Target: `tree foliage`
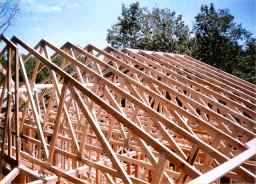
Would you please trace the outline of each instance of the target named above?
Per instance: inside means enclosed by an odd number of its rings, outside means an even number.
[[[107,41],[114,47],[124,47],[144,49],[160,51],[166,51],[182,53],[187,52],[185,53],[190,53],[189,35],[190,35],[188,26],[184,24],[184,22],[181,15],[176,16],[175,12],[170,11],[170,9],[164,9],[154,8],[150,10],[146,8],[141,8],[138,2],[136,2],[127,7],[124,4],[122,7],[122,14],[118,18],[118,22],[111,27],[108,31],[107,37]]]
[[[201,10],[195,18],[195,22],[193,26],[193,30],[190,32],[189,27],[185,25],[181,15],[178,15],[169,9],[164,9],[154,8],[150,10],[146,8],[141,8],[138,2],[129,5],[128,7],[124,5],[122,7],[122,12],[118,19],[117,23],[110,28],[107,33],[107,41],[112,46],[117,48],[130,47],[128,48],[143,49],[157,51],[175,52],[176,53],[189,54],[207,63],[251,82],[256,83],[255,71],[256,51],[256,42],[251,33],[250,33],[239,24],[237,24],[228,9],[224,9],[216,10],[213,4],[201,6]]]
[[[253,58],[255,58],[255,39],[252,39],[251,34],[239,24],[235,24],[234,18],[227,9],[216,10],[213,4],[209,4],[211,6],[203,5],[199,14],[195,18],[195,23],[193,29],[195,35],[195,39],[196,43],[193,51],[193,55],[197,58],[209,64],[219,68],[225,71],[250,81],[253,76],[255,76],[255,59],[253,62]],[[245,49],[243,43],[247,43]]]
[[[241,25],[237,25],[234,21],[234,16],[231,15],[228,10],[216,10],[213,4],[209,4],[211,6],[203,5],[199,14],[195,18],[194,32],[196,39],[196,46],[194,52],[193,51],[194,56],[208,63],[209,64],[220,68],[231,73],[240,58],[241,52],[241,45],[239,45],[239,42],[243,41],[250,36],[249,32],[243,29]]]
[[[128,9],[125,5],[122,5],[122,11],[121,16],[118,17],[118,23],[112,26],[112,28],[108,30],[107,41],[114,47],[127,47],[136,48],[137,46],[137,42],[139,38],[141,27],[141,23],[144,15],[142,10],[139,6],[139,2],[131,4]]]
[[[251,39],[247,41],[246,46],[241,55],[242,55],[236,66],[233,71],[233,74],[239,77],[252,83],[256,84],[256,40],[255,38],[251,38]]]

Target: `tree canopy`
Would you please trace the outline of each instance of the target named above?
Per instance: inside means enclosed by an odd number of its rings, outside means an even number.
[[[184,22],[181,15],[176,16],[176,13],[168,9],[164,9],[154,8],[150,10],[146,8],[141,8],[138,2],[137,3],[133,3],[127,8],[124,4],[122,7],[122,14],[118,18],[118,22],[111,27],[108,31],[107,37],[107,41],[114,47],[126,47],[144,49],[160,51],[165,51],[183,53],[190,53],[189,42],[190,35],[188,26]]]
[[[236,65],[236,66],[233,70],[232,74],[233,74],[239,77],[252,83],[256,84],[256,39],[254,38],[252,38],[247,41],[245,49],[242,51],[241,56],[239,60]]]
[[[255,74],[256,50],[256,40],[250,32],[243,28],[241,24],[237,24],[234,17],[229,11],[228,9],[216,9],[212,3],[209,5],[202,5],[200,11],[196,17],[192,30],[189,30],[189,28],[184,22],[181,15],[175,15],[177,14],[169,9],[152,8],[154,9],[142,8],[137,1],[128,6],[122,5],[122,12],[118,19],[117,23],[112,26],[107,32],[107,42],[112,46],[118,48],[128,47],[130,48],[170,52],[188,54],[209,64],[251,82],[256,83]]]
[[[212,65],[220,68],[231,73],[240,58],[241,50],[241,45],[239,45],[239,42],[243,41],[249,37],[250,33],[234,22],[234,16],[231,15],[228,10],[216,10],[213,4],[209,4],[211,6],[203,5],[199,14],[195,18],[195,24],[193,30],[195,34],[196,44],[193,52],[194,56]]]
[[[255,39],[252,38],[252,34],[250,33],[239,24],[235,23],[234,18],[227,9],[216,10],[213,4],[208,5],[203,5],[199,14],[195,18],[195,23],[193,29],[195,36],[196,43],[193,51],[193,56],[207,63],[216,67],[220,68],[225,71],[238,76],[253,83],[252,77],[256,78],[255,77],[255,59],[253,62],[253,58],[255,58]]]

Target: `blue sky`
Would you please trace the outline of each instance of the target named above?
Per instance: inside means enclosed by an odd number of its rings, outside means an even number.
[[[121,7],[122,3],[128,4],[135,1],[133,0],[20,0],[21,6],[21,11],[11,27],[7,30],[6,35],[10,37],[14,35],[18,36],[32,45],[34,45],[42,38],[48,39],[51,42],[56,43],[59,47],[66,42],[64,41],[70,41],[82,46],[91,43],[97,46],[102,47],[106,46],[106,37],[107,29],[117,22],[117,18],[121,12]],[[216,8],[228,8],[235,17],[236,22],[241,24],[247,29],[255,35],[256,35],[256,0],[158,0],[139,0],[141,6],[152,7],[156,6],[162,8],[169,8],[178,14],[182,14],[185,22],[191,27],[193,23],[195,15],[197,15],[200,9],[201,4],[208,4],[211,2],[215,3]]]

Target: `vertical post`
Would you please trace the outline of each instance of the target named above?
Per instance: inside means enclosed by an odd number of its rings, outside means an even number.
[[[20,154],[20,134],[19,117],[19,57],[18,50],[16,47],[15,52],[15,114],[16,136],[16,159],[19,166]]]
[[[12,137],[11,116],[11,84],[12,79],[11,74],[12,76],[11,67],[12,50],[13,49],[9,46],[7,50],[7,110],[6,125],[8,128],[7,127],[8,143],[8,156],[11,156],[11,145],[12,143],[11,139]]]

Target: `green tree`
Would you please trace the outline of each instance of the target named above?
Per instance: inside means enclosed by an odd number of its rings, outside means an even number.
[[[201,10],[195,18],[195,23],[193,27],[193,35],[192,37],[187,25],[185,25],[181,15],[177,15],[169,9],[165,9],[153,8],[154,9],[141,8],[138,2],[130,4],[127,8],[124,4],[122,7],[122,14],[118,18],[118,22],[111,27],[108,31],[107,40],[113,47],[120,48],[126,47],[140,49],[190,54],[191,55],[209,64],[251,82],[256,83],[255,74],[256,48],[255,39],[252,38],[252,34],[250,33],[239,24],[235,23],[234,18],[227,9],[216,10],[213,4],[207,5],[202,5]]]
[[[184,22],[181,15],[176,16],[175,12],[170,11],[170,9],[165,9],[153,8],[153,10],[151,11],[145,9],[146,13],[144,17],[141,32],[142,30],[143,35],[139,41],[140,48],[145,49],[151,50],[171,52],[184,53],[190,53],[190,44],[189,46],[190,38],[190,34],[188,26],[184,24]]]
[[[239,77],[252,83],[256,84],[256,40],[255,38],[251,38],[251,39],[247,41],[245,49],[242,54],[242,58],[241,59],[238,63],[236,67],[233,72],[233,74]]]
[[[154,8],[150,10],[146,8],[141,8],[138,2],[130,4],[128,8],[124,5],[122,7],[122,14],[118,18],[118,22],[111,27],[108,31],[107,40],[112,46],[117,48],[124,47],[161,51],[183,53],[190,53],[190,34],[188,26],[184,24],[184,22],[181,15],[176,16],[175,12],[170,11],[170,9],[164,9]]]
[[[244,29],[241,25],[234,22],[234,16],[231,15],[227,9],[220,10],[216,10],[213,4],[209,4],[211,6],[203,5],[199,14],[195,18],[195,24],[193,29],[195,36],[196,43],[196,47],[194,48],[193,55],[197,58],[209,64],[217,67],[222,69],[232,74],[241,59],[242,46],[241,43],[247,40],[251,35],[248,31]]]
[[[128,8],[124,5],[122,5],[122,11],[121,16],[118,17],[118,23],[114,24],[111,28],[112,29],[108,29],[107,40],[107,42],[111,44],[114,47],[118,48],[122,47],[126,47],[137,48],[137,40],[138,40],[140,36],[141,24],[141,20],[143,17],[143,11],[140,7],[138,2],[134,3],[132,3]]]

